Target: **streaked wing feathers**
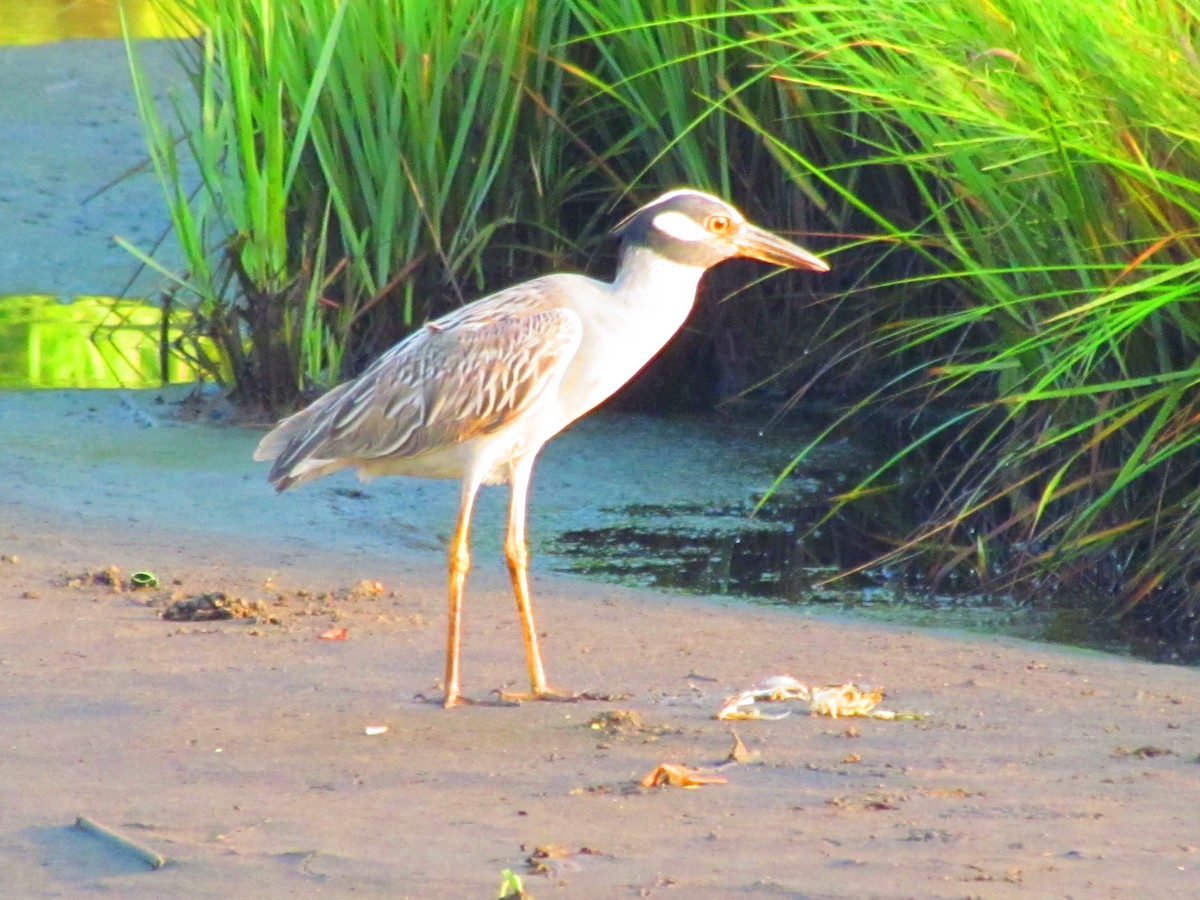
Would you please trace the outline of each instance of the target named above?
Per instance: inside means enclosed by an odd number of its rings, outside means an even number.
[[[305,462],[409,457],[501,429],[531,408],[560,379],[582,338],[582,325],[576,313],[554,305],[538,280],[488,297],[429,324],[384,354],[356,380],[340,386],[281,424],[259,446],[264,455],[278,448],[271,477],[282,489],[302,475]]]

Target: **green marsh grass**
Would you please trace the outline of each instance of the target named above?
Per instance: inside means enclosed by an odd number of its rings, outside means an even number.
[[[919,459],[928,518],[896,545],[896,556],[918,557],[934,578],[959,572],[989,587],[1008,586],[1034,593],[1084,588],[1112,598],[1113,609],[1125,609],[1157,593],[1168,604],[1196,607],[1194,551],[1200,550],[1200,457],[1198,450],[1200,320],[1194,300],[1200,273],[1200,105],[1200,69],[1192,42],[1200,9],[1189,3],[1125,2],[1100,13],[1091,2],[913,3],[885,2],[781,6],[747,47],[775,79],[822,110],[822,128],[853,152],[820,168],[823,189],[858,211],[849,230],[873,227],[877,276],[856,287],[872,302],[886,302],[868,343],[878,387],[853,413],[873,404],[907,403],[920,411],[907,423],[916,436],[845,500],[882,488],[904,490],[905,462]],[[809,175],[813,164],[779,122],[750,119],[786,168]]]
[[[186,13],[206,26],[187,54],[196,92],[163,109],[138,82],[150,143],[191,267],[176,285],[225,349],[214,370],[282,412],[310,385],[330,385],[427,317],[497,286],[557,267],[592,244],[617,201],[685,183],[728,195],[754,216],[828,254],[836,268],[810,297],[811,282],[772,276],[753,303],[723,304],[709,327],[748,366],[741,383],[775,390],[784,409],[815,388],[848,405],[825,439],[870,419],[873,436],[893,435],[885,464],[833,505],[900,493],[915,516],[910,533],[890,535],[895,559],[927,577],[1032,593],[1085,590],[1120,609],[1141,605],[1196,609],[1194,560],[1200,550],[1200,456],[1197,445],[1200,321],[1194,302],[1200,265],[1200,56],[1194,46],[1200,7],[1190,0],[931,2],[880,0],[603,3],[598,0],[433,4],[184,0]],[[181,175],[190,156],[204,175],[197,186]]]
[[[128,40],[134,84],[151,152],[189,268],[185,276],[172,273],[176,299],[197,309],[222,353],[212,367],[243,399],[276,414],[289,410],[308,387],[332,384],[410,327],[478,292],[500,273],[561,250],[554,212],[562,201],[561,132],[537,105],[554,105],[562,70],[549,62],[548,45],[561,40],[566,21],[555,5],[464,2],[451,5],[312,1],[276,4],[248,0],[179,0],[179,14],[200,25],[198,37],[179,46],[193,93],[170,97],[164,108],[138,66],[136,43]],[[188,181],[189,162],[199,170],[197,184]]]

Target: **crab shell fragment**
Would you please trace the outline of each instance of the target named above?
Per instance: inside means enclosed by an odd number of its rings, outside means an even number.
[[[790,711],[774,715],[764,714],[755,704],[758,699],[774,699],[766,697],[756,696],[760,692],[754,691],[744,691],[726,699],[714,718],[730,720],[771,720],[780,719],[790,715]]]
[[[851,682],[838,686],[828,686],[815,690],[810,701],[810,710],[812,714],[829,716],[833,718],[871,715],[874,709],[883,698],[883,691],[879,689],[860,688]]]
[[[810,714],[833,717],[870,716],[880,718],[895,718],[895,713],[874,710],[883,697],[882,689],[859,686],[853,683],[812,688],[788,675],[777,675],[763,680],[758,688],[743,691],[726,699],[716,715],[716,719],[779,719],[789,714],[769,715],[762,713],[756,704],[760,702],[774,702],[792,700],[808,701]]]
[[[763,699],[774,700],[809,699],[811,694],[809,687],[793,677],[788,675],[777,675],[762,680],[760,689],[754,693],[760,694],[769,692]]]

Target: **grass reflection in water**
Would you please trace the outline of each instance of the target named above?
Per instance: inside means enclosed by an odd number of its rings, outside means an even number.
[[[156,305],[104,297],[79,297],[67,304],[53,297],[36,295],[0,297],[0,388],[130,388],[196,380],[197,373],[180,354],[170,348],[181,337],[182,313],[175,313],[164,331],[161,309]]]

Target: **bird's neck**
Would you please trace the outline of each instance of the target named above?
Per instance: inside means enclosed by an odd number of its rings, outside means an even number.
[[[623,249],[615,281],[602,286],[590,280],[586,289],[565,291],[561,299],[578,313],[583,324],[581,345],[564,376],[550,414],[556,430],[598,405],[634,376],[678,330],[692,308],[702,269],[671,262],[643,247]]]
[[[630,298],[637,304],[653,304],[657,306],[680,306],[684,315],[692,306],[700,279],[705,272],[705,268],[672,261],[644,246],[627,246],[622,249],[613,288],[616,296]]]

